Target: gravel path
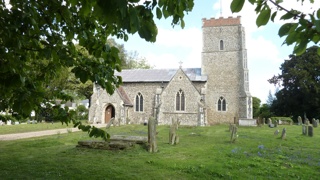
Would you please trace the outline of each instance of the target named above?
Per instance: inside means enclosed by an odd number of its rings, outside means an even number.
[[[60,129],[48,130],[32,132],[21,133],[9,134],[0,135],[0,141],[5,141],[21,139],[29,138],[34,137],[46,136],[51,135],[67,133],[71,131],[72,132],[74,132],[81,131],[77,128],[63,128],[65,129]],[[107,125],[105,124],[95,124],[94,126],[99,128],[104,127]]]

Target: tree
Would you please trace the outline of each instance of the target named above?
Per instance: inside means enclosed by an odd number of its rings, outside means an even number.
[[[265,119],[272,117],[273,115],[273,114],[270,110],[270,106],[269,106],[266,104],[262,104],[262,106],[260,108],[260,115],[258,115],[262,118],[267,118]]]
[[[270,83],[275,84],[281,85],[283,88],[276,93],[276,99],[272,105],[272,109],[277,115],[286,116],[301,116],[305,113],[310,118],[319,117],[320,107],[320,57],[317,53],[318,47],[313,46],[307,49],[305,54],[300,56],[290,55],[290,60],[286,60],[281,66],[281,74],[275,76],[269,80]]]
[[[267,104],[270,108],[273,102],[276,98],[272,95],[271,91],[270,89],[268,95],[267,100]]]
[[[260,114],[260,106],[261,100],[260,99],[256,97],[252,97],[252,101],[253,113],[253,117],[258,117]]]
[[[21,115],[29,115],[33,109],[39,109],[45,101],[45,92],[52,79],[56,78],[56,72],[63,68],[72,68],[72,72],[84,83],[90,80],[98,84],[111,94],[121,83],[121,77],[115,76],[115,71],[121,71],[121,61],[118,54],[119,50],[106,44],[108,38],[112,36],[128,41],[128,34],[138,33],[140,37],[150,42],[156,42],[157,27],[154,21],[154,12],[158,19],[172,17],[172,25],[179,25],[184,28],[184,15],[193,9],[193,0],[172,1],[168,0],[146,0],[143,4],[138,0],[53,0],[11,0],[9,5],[3,0],[0,3],[0,83],[0,110],[11,109]],[[101,136],[105,138],[106,134],[95,128],[91,129],[80,124],[76,123],[82,129],[88,131],[90,136]],[[59,111],[61,122],[67,123],[71,122],[71,115]],[[75,42],[86,49],[90,57],[75,48]],[[62,100],[67,98],[57,92],[52,96],[59,96]],[[37,64],[37,69],[32,64]]]
[[[300,55],[306,51],[307,45],[311,42],[318,46],[320,39],[320,8],[316,11],[306,14],[298,10],[294,9],[289,10],[290,7],[286,7],[282,6],[284,0],[247,0],[252,4],[256,6],[255,10],[258,15],[256,21],[258,27],[265,25],[270,21],[268,20],[274,21],[275,18],[280,11],[284,11],[286,13],[280,17],[280,20],[290,20],[290,22],[282,25],[277,33],[281,37],[286,37],[284,43],[288,45],[295,44],[293,54]],[[237,12],[241,11],[246,0],[233,0],[230,7],[232,12]],[[296,0],[303,5],[306,0]],[[320,54],[320,48],[317,49],[319,56]],[[309,0],[310,3],[314,3],[314,0]]]

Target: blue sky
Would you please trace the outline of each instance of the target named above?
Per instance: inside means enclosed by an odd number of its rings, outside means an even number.
[[[185,18],[186,27],[182,30],[180,26],[171,27],[171,19],[155,21],[158,27],[158,32],[157,41],[154,43],[147,42],[141,39],[138,35],[130,36],[128,42],[118,41],[119,43],[124,44],[126,50],[131,51],[137,51],[139,55],[146,58],[150,64],[155,66],[155,68],[178,68],[181,60],[184,68],[193,67],[201,67],[202,35],[201,26],[202,28],[202,18],[220,18],[220,0],[195,0],[195,5],[193,11],[188,14]],[[275,23],[269,22],[267,26],[257,28],[255,23],[256,19],[254,8],[250,3],[246,2],[244,7],[240,14],[231,14],[230,7],[231,0],[222,0],[222,16],[225,17],[231,16],[235,17],[241,15],[241,23],[244,27],[246,31],[246,43],[249,71],[250,89],[251,95],[259,98],[264,103],[266,102],[270,89],[273,94],[275,90],[274,85],[269,84],[267,80],[280,72],[279,67],[292,51],[293,47],[289,47],[285,45],[282,46],[283,39],[279,39],[278,30],[281,25],[277,19]],[[309,11],[312,6],[302,6],[291,0],[289,4],[283,4],[284,7],[293,8],[297,8],[302,11],[302,7]],[[316,2],[313,7],[320,7],[320,2]]]

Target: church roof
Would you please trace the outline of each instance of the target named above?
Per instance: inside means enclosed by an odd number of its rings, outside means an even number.
[[[122,72],[115,74],[121,76],[123,82],[169,82],[176,73],[178,69],[132,69],[130,70],[122,70]],[[207,76],[205,76],[201,75],[201,68],[183,68],[183,70],[188,77],[192,81],[206,82],[207,80]]]
[[[133,105],[130,100],[122,86],[121,86],[117,89],[120,95],[120,96],[124,103],[124,105],[130,106],[134,106]]]

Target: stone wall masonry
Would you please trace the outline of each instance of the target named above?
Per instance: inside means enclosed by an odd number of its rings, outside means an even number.
[[[128,110],[128,117],[133,124],[140,124],[149,119],[149,117],[154,115],[155,99],[156,92],[157,88],[161,88],[163,85],[164,89],[167,85],[167,83],[125,83],[124,82],[123,87],[134,106]],[[135,109],[135,100],[136,96],[139,92],[142,94],[144,102],[143,107],[143,112],[136,112]]]
[[[161,97],[162,104],[160,108],[160,117],[159,122],[164,123],[169,122],[171,117],[173,118],[182,117],[181,121],[181,125],[192,125],[190,124],[197,125],[198,123],[198,102],[200,102],[201,97],[200,93],[192,83],[181,69],[179,69],[171,81],[168,85],[164,90]],[[185,98],[185,111],[176,111],[176,94],[180,89],[184,92]]]

